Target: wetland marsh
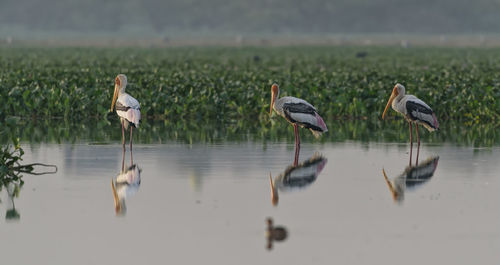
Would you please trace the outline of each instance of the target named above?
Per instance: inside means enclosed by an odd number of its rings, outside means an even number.
[[[496,264],[500,245],[499,177],[500,167],[499,105],[500,93],[500,49],[347,47],[219,48],[184,48],[159,49],[117,48],[0,48],[0,94],[4,102],[0,106],[0,141],[5,149],[17,137],[23,150],[22,164],[41,163],[57,165],[57,172],[40,176],[25,174],[15,181],[3,172],[0,190],[0,226],[2,261],[11,264],[135,264],[139,263],[296,264],[423,264]],[[426,101],[437,114],[441,128],[435,133],[421,132],[420,167],[409,167],[408,129],[405,121],[392,112],[384,122],[380,117],[395,82],[405,83],[408,92]],[[294,165],[293,129],[281,117],[269,116],[270,86],[274,82],[280,83],[283,94],[301,97],[314,104],[328,125],[330,131],[317,140],[306,130],[300,129],[302,140],[298,165]],[[114,79],[117,73],[126,73],[130,83],[127,91],[140,101],[143,120],[134,134],[133,162],[128,148],[122,153],[120,124],[115,114],[109,113]],[[274,203],[270,175],[275,184],[280,203]]]

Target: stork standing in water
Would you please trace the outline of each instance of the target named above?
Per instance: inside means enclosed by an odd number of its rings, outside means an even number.
[[[412,153],[412,148],[413,144],[412,139],[412,123],[416,124],[417,142],[418,145],[416,163],[418,166],[418,160],[420,144],[418,129],[418,125],[420,124],[426,128],[427,130],[431,132],[440,128],[435,114],[431,108],[426,103],[414,96],[405,94],[405,87],[398,83],[394,87],[383,113],[382,118],[384,119],[387,111],[390,105],[397,112],[401,113],[409,123],[410,143],[410,165],[411,167]]]
[[[278,99],[280,91],[277,84],[273,84],[271,88],[272,94],[270,113],[271,116],[273,108],[279,115],[283,116],[283,117],[294,126],[296,153],[300,146],[300,139],[298,130],[298,126],[305,128],[310,130],[317,139],[322,134],[328,131],[327,127],[323,120],[318,113],[315,107],[306,101],[298,98],[288,96],[279,98]]]
[[[114,108],[116,102],[116,110],[117,114],[120,118],[121,123],[122,127],[122,140],[123,149],[125,149],[125,131],[130,125],[130,149],[132,152],[133,127],[138,128],[140,119],[141,119],[140,106],[139,102],[134,98],[125,92],[125,88],[127,84],[127,77],[123,74],[119,74],[115,79],[115,87],[112,101],[111,110],[112,112]]]

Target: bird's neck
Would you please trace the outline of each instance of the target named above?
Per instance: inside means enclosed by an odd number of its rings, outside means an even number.
[[[284,98],[277,98],[274,103],[274,104],[273,108],[281,115],[282,115],[282,111],[284,102],[283,103]]]
[[[125,92],[125,86],[121,86],[119,89],[119,95],[126,93]]]
[[[276,111],[278,106],[279,107],[281,105],[279,96],[280,96],[280,91],[279,88],[276,94],[275,100],[273,104],[273,107]]]
[[[405,94],[400,93],[395,97],[394,102],[398,103],[404,98]]]

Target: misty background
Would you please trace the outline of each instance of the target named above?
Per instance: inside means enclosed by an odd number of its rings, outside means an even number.
[[[65,0],[0,0],[0,38],[30,39],[94,37],[99,38],[157,38],[167,41],[176,37],[195,36],[207,38],[217,36],[236,36],[241,39],[248,36],[284,36],[305,35],[322,37],[326,34],[394,34],[459,35],[481,34],[481,37],[500,33],[500,0],[443,0],[437,1],[427,0],[255,0]]]

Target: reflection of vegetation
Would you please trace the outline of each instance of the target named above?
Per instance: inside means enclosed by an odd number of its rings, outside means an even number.
[[[24,183],[21,178],[22,178],[21,172],[28,172],[33,171],[33,167],[30,165],[24,166],[20,164],[20,162],[24,153],[23,149],[20,147],[18,139],[14,139],[14,146],[7,145],[0,149],[0,186],[5,186],[10,182],[19,182],[21,187]]]
[[[38,175],[51,173],[55,173],[57,170],[56,166],[39,163],[35,163],[23,165],[21,163],[24,152],[19,143],[19,139],[13,138],[13,146],[7,145],[0,149],[0,193],[4,187],[9,197],[10,203],[9,201],[10,206],[6,213],[6,219],[10,219],[14,220],[20,218],[20,215],[15,208],[14,201],[14,197],[18,197],[21,189],[24,184],[22,177],[23,173]],[[53,172],[35,172],[35,166],[53,167],[55,171]]]
[[[8,197],[10,206],[8,208],[6,212],[6,220],[16,220],[20,218],[20,215],[15,208],[14,197],[18,197],[20,190],[24,183],[21,173],[16,169],[23,169],[19,162],[24,152],[20,147],[17,140],[15,140],[13,149],[10,145],[3,147],[0,151],[0,193],[5,186]],[[33,168],[24,168],[24,171],[26,171]]]
[[[6,217],[4,217],[8,220],[16,220],[20,219],[20,215],[18,211],[17,211],[15,207],[14,198],[20,197],[19,196],[20,190],[23,185],[22,180],[17,180],[11,179],[7,181],[2,181],[2,185],[0,185],[0,193],[2,190],[4,186],[7,193],[9,201],[8,204],[8,208],[6,212]]]
[[[204,121],[206,122],[191,122],[184,120],[172,121],[168,120],[162,121],[144,120],[134,136],[134,141],[145,144],[162,143],[169,141],[175,141],[187,143],[211,143],[229,141],[293,141],[293,128],[274,117],[264,121],[227,123]],[[7,119],[6,126],[0,127],[0,143],[5,143],[13,136],[19,136],[21,141],[31,143],[50,142],[54,143],[67,142],[82,142],[102,143],[117,142],[121,140],[121,130],[118,123],[101,120],[91,120],[85,123],[60,120],[37,120],[29,122]],[[358,141],[385,141],[406,143],[408,139],[407,126],[403,119],[388,121],[369,121],[365,120],[343,121],[334,120],[327,122],[331,130],[318,140],[305,130],[300,130],[301,138],[305,141],[319,141],[324,142],[353,140]],[[493,124],[479,124],[472,126],[464,125],[463,123],[446,121],[442,123],[441,129],[435,133],[427,133],[421,130],[424,143],[432,143],[449,142],[462,145],[487,146],[492,146],[500,144],[500,134],[498,134],[498,127]]]
[[[271,82],[278,82],[281,86],[283,93],[303,98],[314,104],[326,120],[343,117],[379,119],[393,85],[397,82],[404,84],[409,92],[419,97],[433,107],[442,124],[445,119],[464,120],[470,122],[497,122],[499,118],[500,76],[499,68],[500,49],[451,49],[423,48],[405,49],[373,47],[363,47],[365,58],[355,58],[360,47],[289,47],[285,48],[240,48],[96,49],[65,48],[53,49],[0,49],[0,96],[4,100],[0,106],[0,121],[13,114],[25,117],[34,117],[70,119],[106,118],[113,89],[113,79],[117,73],[127,74],[130,83],[127,89],[140,101],[143,117],[166,118],[172,120],[187,120],[198,123],[208,120],[220,120],[226,123],[240,120],[265,122],[268,118],[266,112],[269,106]]]

